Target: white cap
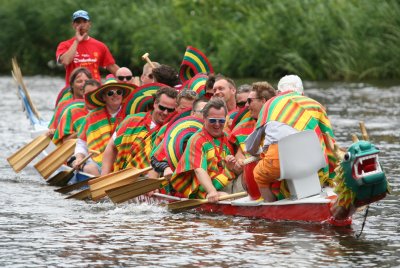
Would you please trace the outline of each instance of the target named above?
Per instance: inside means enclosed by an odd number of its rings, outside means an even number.
[[[304,92],[302,81],[299,76],[295,75],[287,75],[283,77],[282,77],[278,83],[278,92],[291,91],[295,91],[301,94],[305,93]]]

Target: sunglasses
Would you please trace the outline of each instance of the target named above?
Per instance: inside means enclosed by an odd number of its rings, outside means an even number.
[[[260,98],[247,98],[247,103],[250,105],[254,99],[262,99]]]
[[[131,75],[129,76],[117,76],[117,79],[121,81],[126,81],[124,80],[129,81],[131,80],[133,76]]]
[[[238,102],[236,103],[237,107],[242,108],[246,105],[247,101],[241,101],[243,102]]]
[[[208,118],[208,122],[211,124],[216,124],[218,122],[220,124],[225,124],[226,120],[225,118]]]
[[[110,97],[114,95],[114,94],[118,95],[122,95],[123,94],[123,90],[119,89],[115,90],[110,90],[105,94]]]
[[[195,97],[197,97],[197,93],[195,91],[186,89],[182,91],[179,94],[179,96],[184,97],[190,96]]]
[[[159,109],[160,109],[163,113],[166,109],[168,113],[171,113],[175,111],[175,108],[168,108],[160,104],[158,104]]]

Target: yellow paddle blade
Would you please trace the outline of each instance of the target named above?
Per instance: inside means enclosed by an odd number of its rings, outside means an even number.
[[[54,151],[37,163],[34,166],[39,173],[41,174],[44,179],[46,179],[58,169],[74,152],[77,139],[71,139],[66,141],[61,145],[62,146],[57,147]]]
[[[13,168],[15,172],[19,172],[20,171],[25,167],[39,154],[48,146],[51,140],[47,135],[44,134],[39,136],[34,139],[29,143],[21,148],[16,152],[14,154],[7,158],[7,160],[12,168]]]
[[[141,169],[130,168],[105,175],[89,181],[89,185],[91,194],[93,200],[96,201],[107,195],[105,191],[111,189],[125,185],[129,184],[137,180],[140,175],[147,172],[153,168],[148,167],[147,168]]]
[[[163,182],[168,181],[168,179],[163,177],[162,178],[154,179],[146,178],[142,180],[139,180],[130,184],[122,186],[112,189],[106,191],[107,196],[114,202],[112,203],[118,204],[126,201],[136,197],[150,192],[160,188]]]
[[[34,115],[39,119],[41,118],[38,111],[37,111],[36,107],[33,103],[30,97],[30,95],[24,83],[22,73],[18,63],[15,57],[13,58],[12,59],[12,67],[13,69],[11,73],[19,88],[20,87],[21,88],[25,95],[27,100],[28,101]]]
[[[89,199],[91,198],[90,191],[89,189],[85,189],[67,197],[65,198],[68,199],[75,199],[80,200]]]
[[[71,169],[67,171],[61,171],[49,179],[47,181],[48,184],[54,186],[65,186],[68,182],[74,175],[74,169]]]
[[[88,181],[95,178],[88,178],[88,179],[72,184],[56,189],[55,191],[61,193],[65,194],[70,192],[76,189],[78,189],[84,186],[88,186]]]
[[[204,204],[209,203],[208,199],[186,199],[188,200],[184,200],[171,203],[168,204],[168,209],[171,211],[179,211],[185,209],[191,208]],[[245,192],[240,192],[238,193],[221,196],[219,197],[219,201],[241,197],[243,197],[247,195],[247,193]]]

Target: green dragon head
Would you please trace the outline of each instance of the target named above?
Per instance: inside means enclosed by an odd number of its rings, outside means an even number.
[[[344,185],[351,190],[354,198],[353,202],[356,207],[371,203],[385,197],[388,187],[387,180],[379,162],[378,155],[380,151],[373,144],[368,141],[360,140],[360,141],[353,143],[348,149],[340,165],[343,169]]]

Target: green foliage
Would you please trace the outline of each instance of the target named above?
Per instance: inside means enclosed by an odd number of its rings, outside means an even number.
[[[233,77],[263,77],[274,80],[287,73],[295,73],[308,80],[350,80],[399,78],[400,50],[400,2],[393,0],[378,1],[372,0],[305,0],[301,1],[285,0],[234,0],[118,0],[114,1],[102,0],[79,1],[67,0],[49,2],[45,0],[1,0],[0,24],[4,28],[0,32],[0,72],[9,73],[11,57],[16,56],[26,74],[50,73],[63,75],[63,69],[53,70],[47,67],[47,62],[55,59],[55,51],[58,43],[73,36],[71,25],[71,14],[78,9],[85,9],[89,11],[93,25],[91,35],[107,44],[120,66],[126,66],[134,70],[135,74],[140,74],[143,63],[140,56],[149,51],[152,60],[171,65],[178,69],[186,46],[191,45],[203,51],[212,63],[215,71]]]

